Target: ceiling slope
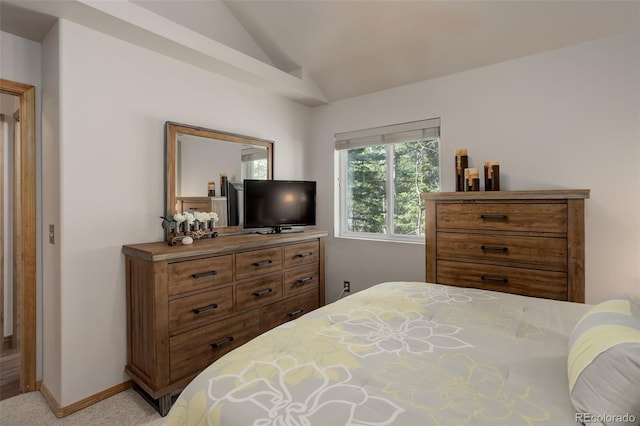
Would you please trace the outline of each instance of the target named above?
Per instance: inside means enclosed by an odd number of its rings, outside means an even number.
[[[316,106],[327,102],[326,98],[305,72],[295,74],[285,72],[273,66],[212,39],[129,1],[104,1],[76,0],[54,1],[3,0],[16,8],[29,10],[40,14],[68,20],[140,46],[245,83],[262,88],[276,94],[308,106]]]
[[[267,90],[283,97],[311,106],[427,80],[632,31],[640,32],[640,1],[596,0],[424,0],[420,1],[388,0],[118,0],[105,1],[84,0],[0,0],[2,30],[19,21],[23,30],[49,16],[67,19],[188,63]],[[30,22],[25,13],[17,13],[17,9],[33,11]]]
[[[356,96],[426,80],[632,31],[640,29],[640,1],[592,0],[513,0],[509,1],[475,0],[370,1],[312,0],[299,1],[279,0],[224,0],[228,8],[279,68],[288,71],[297,66],[304,68],[330,101]]]

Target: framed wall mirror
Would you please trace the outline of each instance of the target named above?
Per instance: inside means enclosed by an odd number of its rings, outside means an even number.
[[[240,231],[243,226],[243,179],[273,179],[273,141],[172,122],[166,122],[165,127],[166,164],[165,173],[165,214],[170,215],[187,211],[216,212],[219,219],[216,226],[220,234]]]

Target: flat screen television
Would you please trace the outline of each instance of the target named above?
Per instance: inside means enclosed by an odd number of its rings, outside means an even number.
[[[246,179],[244,183],[244,228],[271,228],[270,233],[278,233],[293,226],[316,225],[316,181],[263,180],[256,180]]]

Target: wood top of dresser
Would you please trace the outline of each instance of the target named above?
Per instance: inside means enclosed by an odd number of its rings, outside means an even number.
[[[563,189],[558,190],[539,190],[517,191],[481,191],[459,192],[440,192],[422,193],[421,198],[425,200],[464,200],[468,199],[479,200],[510,200],[519,199],[526,200],[563,199],[589,199],[590,189],[577,189],[573,190]]]
[[[327,237],[328,233],[324,231],[306,230],[308,231],[276,234],[258,234],[254,233],[248,234],[224,235],[211,239],[195,240],[192,245],[182,245],[170,246],[164,241],[158,242],[124,245],[122,251],[126,255],[153,261],[178,260],[195,256],[221,254],[236,251],[247,250],[276,245],[306,241],[310,239]]]

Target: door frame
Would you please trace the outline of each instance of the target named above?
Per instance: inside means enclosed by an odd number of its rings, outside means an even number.
[[[14,193],[14,240],[16,240],[14,258],[14,276],[17,281],[20,294],[19,312],[18,312],[20,328],[19,336],[20,352],[20,392],[30,392],[36,390],[36,232],[36,167],[35,86],[6,80],[0,78],[0,92],[17,96],[20,104],[20,147],[15,151],[14,166],[15,170]]]

